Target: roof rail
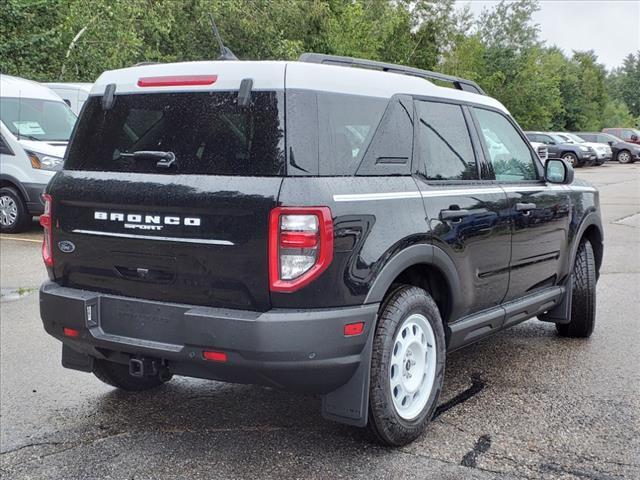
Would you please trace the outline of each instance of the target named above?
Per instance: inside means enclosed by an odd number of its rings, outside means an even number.
[[[460,78],[439,73],[401,65],[363,59],[342,56],[330,55],[315,53],[303,53],[297,60],[301,62],[327,64],[354,67],[377,70],[394,73],[414,76],[430,80],[435,80],[452,84],[456,89],[484,95],[487,95],[478,84],[470,80]]]

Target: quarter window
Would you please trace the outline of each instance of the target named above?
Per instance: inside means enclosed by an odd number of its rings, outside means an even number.
[[[499,113],[479,108],[474,108],[475,113],[478,120],[484,141],[495,176],[496,180],[507,181],[538,180],[538,171],[530,148],[509,120]]]
[[[468,129],[462,109],[459,105],[434,102],[418,101],[417,105],[418,119],[418,143],[419,173],[429,180],[471,180],[478,179],[477,165]]]
[[[318,92],[319,143],[320,175],[350,175],[354,174],[388,103],[388,99],[381,98]]]

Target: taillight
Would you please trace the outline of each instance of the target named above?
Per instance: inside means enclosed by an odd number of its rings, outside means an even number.
[[[40,217],[40,223],[43,228],[43,237],[42,254],[44,262],[47,267],[52,267],[54,263],[52,251],[52,197],[48,194],[43,194],[42,197],[45,203],[44,208],[44,212]]]
[[[271,290],[277,292],[292,292],[305,286],[315,279],[326,269],[333,259],[333,223],[330,209],[326,207],[279,207],[272,210],[270,215],[269,238],[269,273]]]

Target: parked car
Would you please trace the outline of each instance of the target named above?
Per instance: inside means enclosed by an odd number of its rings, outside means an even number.
[[[16,77],[0,74],[0,232],[5,233],[17,233],[27,228],[33,217],[42,214],[44,206],[41,196],[45,187],[56,171],[60,169],[68,140],[77,118],[66,104],[51,90],[35,82]]]
[[[397,65],[309,53],[297,61],[225,61],[153,65],[106,72],[95,82],[73,137],[64,166],[47,188],[43,257],[50,279],[40,289],[40,311],[46,331],[62,342],[62,366],[95,374],[103,383],[138,392],[156,387],[179,375],[269,386],[320,394],[325,418],[371,429],[381,442],[398,447],[419,437],[432,417],[442,388],[447,353],[535,316],[556,323],[560,336],[590,337],[595,323],[595,288],[603,252],[598,190],[574,178],[572,166],[563,159],[548,160],[544,166],[505,107],[470,81]],[[457,89],[438,86],[427,79],[451,82]]]
[[[543,163],[545,163],[548,158],[548,149],[546,145],[541,143],[535,142],[530,142],[530,143],[538,155],[538,156]]]
[[[82,107],[88,98],[92,85],[91,83],[45,83],[43,84],[58,94],[63,100],[72,110],[78,116]]]
[[[610,134],[624,141],[629,143],[640,144],[640,131],[636,129],[630,128],[604,128],[601,132]]]
[[[576,135],[590,142],[601,143],[609,145],[612,150],[612,155],[613,159],[621,163],[632,163],[640,160],[640,146],[632,143],[626,142],[610,134],[598,132],[577,132]]]
[[[556,132],[555,134],[570,143],[587,146],[593,148],[597,156],[595,164],[597,165],[601,165],[612,159],[612,148],[606,144],[603,144],[595,142],[589,142],[578,136],[571,133],[563,132]]]
[[[597,158],[595,150],[590,147],[569,143],[564,139],[555,134],[547,132],[525,132],[528,139],[533,142],[543,143],[548,147],[548,158],[561,158],[565,160],[575,167],[594,164]]]

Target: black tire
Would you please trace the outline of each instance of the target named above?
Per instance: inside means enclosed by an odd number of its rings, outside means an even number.
[[[555,324],[558,334],[565,337],[584,338],[590,337],[594,330],[596,317],[596,268],[594,252],[591,243],[587,240],[583,240],[580,244],[577,252],[572,275],[573,284],[571,314],[571,321],[566,324]]]
[[[21,194],[14,187],[2,187],[0,190],[0,209],[6,204],[15,206],[15,219],[9,220],[8,211],[0,211],[0,232],[10,234],[22,232],[28,227],[32,220],[32,218],[27,209]]]
[[[127,391],[143,391],[152,389],[161,385],[170,379],[163,380],[158,377],[134,377],[129,374],[129,365],[116,363],[95,358],[93,366],[93,372],[96,377],[103,382],[111,386]]]
[[[579,163],[577,156],[573,153],[568,152],[570,153],[565,153],[562,155],[562,159],[563,159],[569,163],[573,168],[577,168],[583,166],[583,164]]]
[[[633,158],[629,150],[621,150],[617,152],[616,159],[619,163],[624,164],[634,163],[633,162]]]
[[[370,430],[380,443],[389,446],[400,446],[408,444],[420,436],[425,430],[433,415],[443,385],[446,349],[443,325],[438,308],[429,294],[421,288],[406,285],[400,287],[391,293],[381,308],[373,342],[368,425]],[[390,372],[391,362],[396,340],[396,335],[406,319],[416,313],[422,315],[428,322],[435,340],[435,373],[428,399],[419,414],[414,418],[406,420],[399,415],[392,398]],[[398,374],[404,375],[403,371]]]

